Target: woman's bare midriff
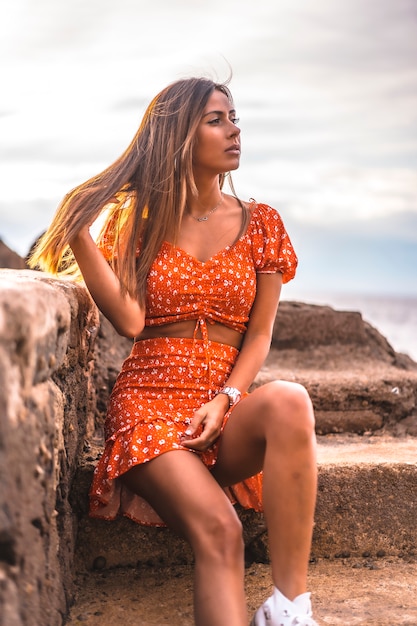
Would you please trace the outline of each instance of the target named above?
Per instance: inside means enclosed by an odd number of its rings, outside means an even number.
[[[178,322],[156,326],[146,326],[139,336],[135,337],[135,341],[139,341],[145,339],[162,337],[193,338],[197,321],[195,320],[186,320]],[[219,323],[207,323],[208,334],[209,340],[228,345],[240,349],[244,335]],[[196,335],[200,340],[202,337],[201,330],[199,327]]]

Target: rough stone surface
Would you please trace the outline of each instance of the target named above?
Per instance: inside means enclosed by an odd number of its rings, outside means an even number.
[[[405,355],[397,353],[381,334],[363,319],[360,313],[339,311],[326,306],[307,305],[295,302],[282,302],[275,322],[272,347],[264,365],[253,386],[258,386],[274,379],[292,380],[302,384],[308,389],[315,409],[318,434],[345,432],[363,433],[380,429],[411,434],[416,433],[417,405],[417,364]],[[402,422],[402,428],[397,427]]]
[[[358,558],[348,557],[315,560],[310,566],[307,586],[312,593],[314,616],[320,626],[417,626],[417,597],[415,593],[415,583],[417,575],[417,559],[413,556],[401,558],[366,555]],[[77,578],[77,603],[72,609],[67,623],[73,625],[84,624],[88,626],[163,626],[193,626],[193,582],[191,569],[186,566],[158,567],[146,566],[80,573]],[[246,569],[245,582],[248,613],[250,617],[272,591],[269,565],[254,563]]]
[[[314,558],[334,558],[343,553],[358,557],[364,552],[375,554],[382,550],[386,555],[395,556],[417,552],[417,439],[409,436],[398,438],[381,434],[363,436],[343,435],[318,436],[318,451],[319,482],[312,551]],[[122,518],[113,522],[93,520],[87,517],[87,492],[94,466],[94,461],[82,464],[75,484],[77,504],[81,506],[76,564],[78,569],[94,570],[97,559],[101,559],[105,567],[131,567],[148,563],[169,566],[192,562],[192,556],[186,544],[166,529],[146,528]],[[263,516],[254,512],[237,509],[243,523],[247,562],[269,562],[268,542]]]
[[[273,347],[253,386],[257,386],[277,378],[297,381],[305,385],[309,391],[315,408],[318,434],[353,433],[365,436],[382,434],[406,437],[415,433],[417,414],[417,365],[410,359],[396,353],[383,337],[356,313],[335,311],[329,308],[290,302],[282,302],[275,325]],[[88,452],[81,461],[74,486],[73,499],[80,518],[76,566],[91,568],[98,557],[102,557],[108,566],[134,566],[138,561],[171,564],[183,559],[190,560],[188,549],[167,531],[140,527],[128,520],[100,523],[87,517],[87,495],[94,468],[102,447],[102,421],[109,392],[122,362],[130,351],[131,342],[119,338],[107,322],[98,338],[96,349],[96,366],[100,368],[97,377],[101,381],[100,406],[97,416],[95,437],[91,439]],[[346,550],[347,540],[351,551],[366,549],[368,518],[356,514],[367,500],[383,501],[383,496],[374,491],[372,473],[380,471],[380,480],[392,498],[396,488],[396,478],[400,471],[405,489],[415,488],[415,470],[399,469],[400,458],[394,457],[392,468],[385,466],[381,469],[371,461],[359,470],[353,459],[342,469],[336,469],[327,461],[320,464],[320,502],[316,524],[323,532],[316,532],[314,550],[319,555]],[[263,517],[252,512],[240,511],[244,526],[248,560],[268,561],[268,553]],[[350,514],[357,516],[360,533],[354,538],[341,523],[347,504],[340,504],[340,493],[355,493],[357,510],[351,510]],[[401,551],[399,536],[393,531],[399,524],[390,515],[383,517],[388,526],[393,525],[384,546],[391,554]],[[405,514],[404,529],[410,546],[415,540],[413,518]],[[328,524],[327,507],[341,511],[334,524]],[[397,440],[392,440],[392,450],[396,447]],[[303,337],[298,343],[298,331]],[[375,515],[379,514],[375,505]]]
[[[0,238],[0,268],[19,269],[26,269],[26,264],[23,258],[22,258],[15,252],[8,247]]]
[[[72,596],[73,560],[76,526],[69,503],[70,488],[85,434],[93,431],[92,409],[94,390],[90,383],[91,341],[98,322],[96,311],[84,289],[66,281],[58,281],[30,271],[0,270],[0,473],[0,625],[5,626],[57,626],[61,624]]]
[[[320,625],[417,626],[417,603],[415,589],[417,568],[417,440],[411,436],[396,438],[382,434],[363,436],[342,434],[319,436],[318,457],[320,473],[316,520],[309,575],[308,588],[312,593],[315,617]],[[115,522],[99,522],[85,519],[81,520],[76,582],[77,598],[68,618],[67,624],[77,624],[80,620],[89,625],[112,626],[116,624],[152,626],[190,626],[194,623],[192,591],[193,586],[192,557],[188,546],[167,530],[142,528],[126,519],[120,519]],[[239,511],[244,522],[247,566],[245,580],[248,611],[250,616],[271,592],[272,588],[267,542],[262,517],[249,512]]]
[[[333,358],[333,363],[322,354],[323,364],[317,358],[315,368],[308,363],[308,355],[286,351],[278,352],[272,349],[261,372],[255,382],[255,386],[277,379],[291,380],[302,384],[308,389],[316,412],[317,432],[323,434],[334,432],[353,432],[362,433],[383,428],[387,431],[396,430],[399,423],[408,418],[408,426],[413,429],[412,416],[417,416],[417,367],[406,369],[368,359],[362,359],[360,354],[345,354],[340,350],[337,360]]]
[[[192,555],[187,545],[165,529],[143,528],[124,518],[111,523],[87,518],[87,494],[93,469],[102,448],[102,427],[108,396],[124,358],[128,355],[132,342],[119,337],[105,319],[100,319],[85,290],[69,282],[52,279],[35,271],[0,271],[0,412],[3,418],[0,424],[0,626],[59,626],[63,622],[72,593],[75,568],[78,599],[67,621],[106,625],[122,621],[126,624],[191,624],[191,585]],[[316,594],[323,624],[417,624],[416,607],[405,594],[415,570],[417,504],[416,499],[417,365],[405,355],[397,354],[383,337],[356,313],[335,311],[329,307],[282,302],[275,325],[273,347],[253,386],[278,378],[298,381],[308,388],[315,407],[319,437],[319,489],[312,557],[311,587]],[[248,606],[253,610],[269,592],[268,551],[263,516],[239,510],[244,526],[247,562]],[[403,619],[388,609],[388,596],[404,609]],[[387,621],[368,602],[380,603],[386,599]],[[361,601],[356,581],[369,592],[369,602]],[[356,589],[354,599],[346,600],[346,588]],[[130,596],[136,585],[145,595]],[[372,587],[372,575],[380,587]],[[76,557],[73,550],[78,533]]]
[[[393,364],[397,363],[399,356],[385,338],[374,328],[368,323],[364,321],[360,312],[346,311],[338,311],[328,306],[283,301],[280,305],[273,329],[273,347],[281,350],[289,349],[304,352],[320,347],[331,346],[336,358],[339,352],[334,350],[335,346],[340,346],[360,348],[363,356]]]
[[[417,440],[412,436],[417,434],[417,366],[408,357],[396,353],[384,338],[356,313],[338,312],[328,308],[284,302],[280,305],[270,354],[253,387],[277,378],[293,380],[303,384],[309,389],[315,408],[319,438],[319,487],[309,584],[314,596],[317,618],[321,624],[363,624],[386,626],[391,623],[417,625],[417,607],[413,591],[416,573],[415,556],[417,552]],[[81,619],[88,624],[110,625],[116,623],[152,625],[168,623],[174,626],[192,624],[192,555],[187,545],[166,529],[141,528],[125,518],[111,523],[88,519],[86,494],[95,462],[100,453],[100,440],[80,466],[75,488],[81,516],[76,560],[78,599],[70,614],[68,624]],[[267,537],[262,515],[239,510],[244,525],[247,565],[246,586],[249,611],[253,611],[271,591]],[[118,362],[122,361],[131,347],[119,345]],[[113,342],[109,328],[104,341]],[[301,329],[302,341],[296,338]]]

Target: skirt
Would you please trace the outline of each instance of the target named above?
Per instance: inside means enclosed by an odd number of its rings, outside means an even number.
[[[208,401],[224,386],[238,355],[237,348],[215,342],[188,338],[161,338],[141,340],[133,344],[131,353],[124,363],[110,396],[105,425],[105,449],[95,469],[90,494],[90,516],[105,519],[114,519],[119,515],[124,515],[141,524],[157,526],[166,526],[148,502],[132,492],[123,484],[119,477],[136,465],[147,462],[166,452],[174,450],[185,450],[200,457],[202,462],[209,468],[216,463],[219,440],[205,452],[192,451],[181,444],[181,439],[192,419],[195,410]],[[262,473],[225,489],[230,501],[261,512]],[[233,406],[224,417],[223,428],[233,411]]]

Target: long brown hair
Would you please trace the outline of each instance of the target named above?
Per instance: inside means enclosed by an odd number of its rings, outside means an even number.
[[[159,93],[150,103],[144,115],[139,129],[125,152],[107,169],[75,188],[66,195],[57,210],[49,229],[36,245],[29,260],[30,265],[53,273],[76,275],[78,268],[68,243],[85,225],[93,223],[105,207],[109,209],[102,231],[112,228],[112,249],[109,255],[111,263],[121,282],[122,291],[138,298],[144,304],[147,275],[164,239],[169,236],[176,240],[188,193],[198,195],[193,175],[192,158],[196,131],[207,102],[214,90],[220,90],[232,101],[232,97],[226,83],[217,83],[205,78],[190,78],[174,82]],[[221,174],[219,182],[222,188],[226,174]],[[139,242],[141,250],[138,259],[136,253]],[[229,183],[234,194],[233,185]]]

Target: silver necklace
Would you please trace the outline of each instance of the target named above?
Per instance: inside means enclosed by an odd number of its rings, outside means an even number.
[[[199,222],[203,222],[207,221],[210,215],[216,211],[221,204],[223,200],[223,194],[221,194],[221,196],[220,200],[214,208],[209,211],[206,215],[199,217],[197,217],[193,216],[190,212],[190,216],[195,220]]]

